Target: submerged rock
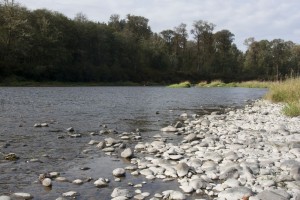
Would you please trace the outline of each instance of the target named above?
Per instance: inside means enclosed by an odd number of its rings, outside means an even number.
[[[20,158],[14,153],[7,153],[9,154],[4,154],[4,158],[5,160],[14,161],[18,160]]]
[[[76,191],[71,191],[61,194],[65,197],[75,197],[79,195]]]

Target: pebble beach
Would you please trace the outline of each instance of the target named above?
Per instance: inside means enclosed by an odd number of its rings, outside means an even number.
[[[182,199],[250,200],[296,200],[300,199],[300,117],[291,118],[284,116],[281,111],[284,104],[275,104],[265,100],[257,100],[241,109],[237,109],[222,113],[215,112],[201,116],[182,113],[179,120],[161,129],[161,133],[146,138],[138,131],[130,133],[102,132],[90,134],[101,135],[102,140],[95,138],[88,143],[89,148],[100,152],[105,156],[128,160],[124,166],[111,169],[111,179],[104,177],[92,177],[88,180],[76,179],[70,181],[75,185],[89,184],[99,190],[108,187],[113,183],[125,182],[128,175],[135,177],[143,177],[146,181],[139,184],[132,184],[128,183],[128,187],[115,187],[111,189],[110,195],[112,200],[139,199],[149,199],[153,200],[170,199],[178,200]],[[44,172],[37,177],[37,182],[45,187],[55,187],[55,182],[64,181],[58,172]],[[167,183],[172,182],[177,183],[179,188],[161,191],[143,191],[143,185],[156,180]],[[0,200],[19,199],[36,199],[32,194],[20,192],[0,196]],[[66,191],[56,198],[58,200],[74,198],[85,199],[74,186],[74,190]],[[75,133],[70,129],[70,136],[77,137]]]

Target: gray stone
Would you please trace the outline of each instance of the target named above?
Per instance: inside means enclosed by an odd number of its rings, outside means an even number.
[[[133,196],[129,191],[128,189],[116,188],[115,188],[112,193],[111,196],[111,197],[115,198],[116,197],[122,197],[131,198]]]
[[[112,174],[117,177],[120,177],[125,176],[126,172],[125,169],[121,168],[117,168],[113,170]]]
[[[106,145],[107,146],[111,146],[117,143],[119,143],[119,141],[113,138],[110,137],[105,139]]]
[[[294,180],[299,181],[300,181],[300,166],[295,166],[291,169],[290,173]]]
[[[229,188],[239,187],[240,186],[240,182],[238,180],[234,179],[230,179],[232,178],[228,179],[221,185],[224,185],[222,186],[226,188],[231,187]]]
[[[12,199],[8,196],[2,195],[1,197],[0,195],[0,200],[10,200]]]
[[[96,148],[97,146],[100,150],[101,149],[105,148],[106,145],[104,141],[100,141],[97,145]]]
[[[68,130],[66,131],[70,132],[74,132],[74,128],[72,127],[70,127],[66,129]]]
[[[264,191],[258,194],[257,197],[261,200],[286,200],[290,199],[290,195],[286,192],[282,190],[268,190]]]
[[[222,199],[235,200],[239,200],[246,196],[252,196],[253,194],[252,190],[246,187],[234,187],[236,188],[231,188],[221,192],[218,195],[218,197]]]
[[[108,147],[101,150],[104,152],[114,152],[115,150],[115,148],[113,147]]]
[[[164,132],[177,132],[177,129],[175,127],[171,126],[169,126],[162,128],[161,131]]]
[[[133,155],[133,151],[129,148],[127,148],[121,153],[121,157],[126,158],[131,158]]]
[[[182,163],[177,164],[175,168],[177,172],[177,175],[180,177],[186,176],[187,175],[190,168],[185,162],[180,162]]]
[[[73,197],[78,196],[78,193],[75,191],[71,191],[61,194],[65,197]]]
[[[192,186],[188,185],[183,185],[179,187],[186,193],[191,193],[195,190],[194,189]]]
[[[71,183],[79,185],[83,184],[83,181],[81,179],[77,179],[75,180]]]
[[[212,161],[208,160],[210,161],[205,161],[201,167],[204,171],[208,171],[215,170],[217,165],[214,161]]]
[[[59,182],[68,182],[68,179],[65,177],[57,177],[55,180]]]
[[[174,127],[177,128],[182,128],[183,126],[184,125],[180,122],[177,122]]]
[[[239,171],[237,167],[233,166],[231,167],[230,167],[224,171],[224,172],[220,174],[219,179],[224,180],[222,179],[237,178],[239,177]]]
[[[124,196],[120,196],[116,197],[111,199],[112,200],[128,200],[128,198]]]
[[[206,188],[207,183],[203,180],[201,179],[192,179],[191,181],[190,179],[189,186],[191,186],[194,190],[201,189],[202,189]]]
[[[52,182],[50,178],[46,178],[42,180],[42,185],[46,187],[48,187],[52,186]]]
[[[264,181],[260,181],[260,185],[266,188],[273,186],[277,185],[276,184],[274,180],[262,180]]]
[[[294,160],[285,160],[287,161],[282,162],[280,166],[281,169],[284,170],[290,170],[295,167],[300,166],[300,163],[298,161]]]
[[[181,155],[169,155],[169,157],[168,155],[169,159],[174,160],[179,160],[184,157]]]
[[[40,123],[41,127],[49,127],[49,124],[47,123],[41,123],[41,125]]]
[[[163,199],[176,200],[185,200],[186,198],[184,194],[178,191],[170,190],[165,190],[167,191],[163,191],[162,193],[164,197],[163,198]]]
[[[152,170],[148,169],[144,169],[140,171],[140,175],[141,174],[145,176],[152,175],[154,174]]]
[[[14,193],[13,196],[14,197],[18,199],[29,200],[29,199],[33,199],[33,196],[31,194],[27,193],[19,192],[21,193]]]
[[[108,182],[104,179],[102,178],[100,178],[94,182],[94,185],[97,187],[104,187],[108,186]]]
[[[144,200],[145,198],[142,194],[138,194],[133,197],[133,198],[137,200]]]
[[[189,142],[193,141],[197,139],[197,135],[194,133],[192,133],[183,138]]]

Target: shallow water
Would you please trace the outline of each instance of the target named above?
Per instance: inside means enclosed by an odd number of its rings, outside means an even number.
[[[104,123],[110,129],[114,129],[121,133],[125,131],[130,132],[140,129],[143,140],[149,140],[153,134],[159,133],[160,128],[174,122],[182,112],[203,114],[216,110],[221,110],[228,107],[241,107],[251,100],[257,99],[265,95],[266,89],[224,88],[203,88],[173,89],[160,87],[48,87],[37,88],[33,87],[0,87],[0,152],[5,153],[14,152],[21,158],[13,163],[0,159],[0,194],[8,194],[21,191],[30,193],[37,199],[55,199],[65,192],[72,190],[80,192],[78,199],[102,199],[107,199],[115,186],[127,186],[127,182],[134,182],[139,183],[143,181],[143,177],[133,177],[129,175],[120,183],[115,183],[111,174],[112,169],[126,165],[125,161],[104,156],[102,152],[91,148],[87,143],[92,139],[101,140],[104,136],[91,136],[89,132],[102,130]],[[93,186],[92,181],[81,186],[77,186],[71,183],[64,183],[54,182],[51,190],[43,188],[39,183],[34,183],[37,179],[39,174],[56,170],[72,181],[77,178],[91,177],[95,178],[106,177],[112,180],[109,187],[98,189]],[[177,187],[177,182],[166,183],[154,182],[156,183],[147,183],[142,190],[153,193]],[[67,127],[74,127],[77,133],[82,133],[82,138],[69,138],[66,132]],[[34,123],[50,122],[48,128],[33,128]],[[86,172],[78,169],[85,166],[92,168]],[[41,162],[28,162],[35,157]],[[82,152],[87,149],[91,150],[87,153]]]

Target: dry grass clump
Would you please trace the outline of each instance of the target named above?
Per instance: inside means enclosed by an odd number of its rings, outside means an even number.
[[[282,102],[287,103],[287,104],[283,110],[284,113],[289,116],[299,116],[300,114],[300,78],[295,78],[297,79],[290,79],[286,80],[286,81],[273,83],[270,87],[270,89],[265,98],[270,100],[274,102]]]

